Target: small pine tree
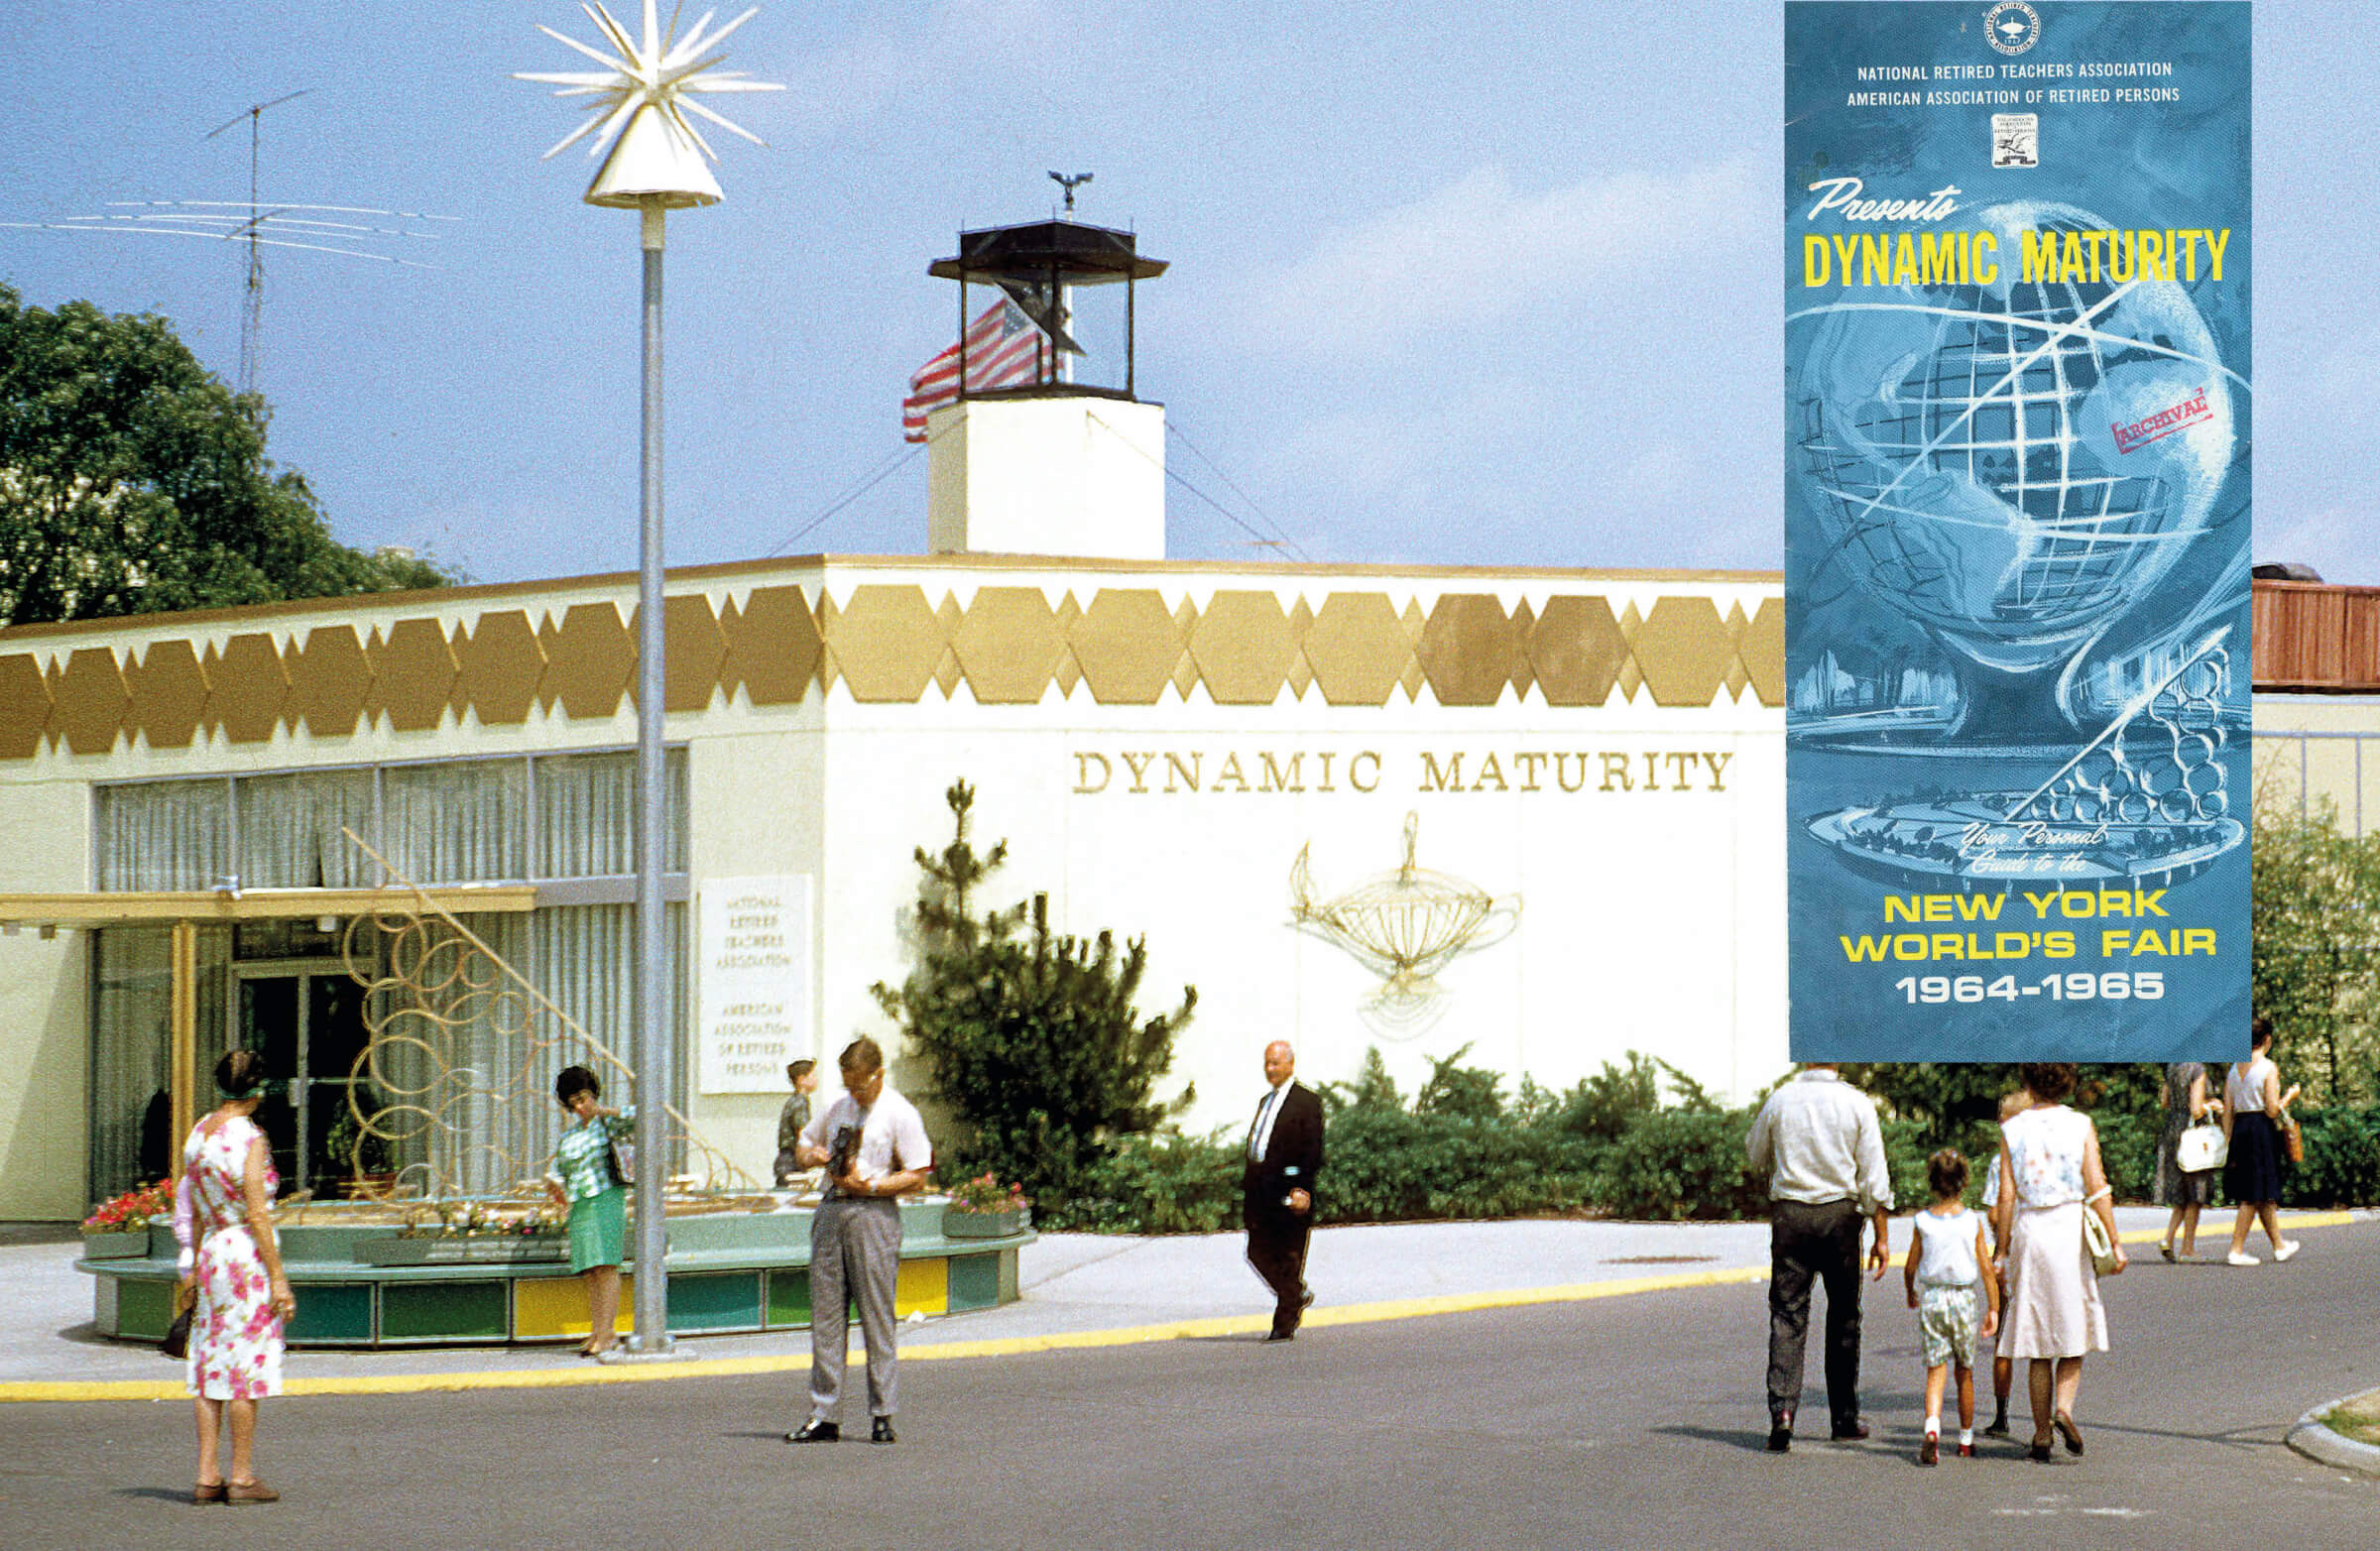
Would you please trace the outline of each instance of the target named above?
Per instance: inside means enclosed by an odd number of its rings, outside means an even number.
[[[872,993],[928,1068],[930,1087],[967,1131],[951,1160],[967,1173],[990,1171],[1054,1209],[1072,1197],[1113,1136],[1149,1132],[1193,1101],[1191,1088],[1168,1103],[1153,1099],[1154,1085],[1171,1068],[1173,1036],[1191,1017],[1197,994],[1188,986],[1176,1011],[1141,1021],[1132,1005],[1145,965],[1144,938],[1118,945],[1104,929],[1090,942],[1050,931],[1045,894],[1007,909],[975,914],[975,891],[1008,857],[1005,839],[980,857],[969,841],[974,790],[962,779],[945,792],[955,823],[954,840],[937,855],[918,848],[914,855],[923,875],[914,916],[917,963],[898,990],[879,981]]]

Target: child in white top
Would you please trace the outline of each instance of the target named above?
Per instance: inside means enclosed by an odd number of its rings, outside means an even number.
[[[1994,1420],[1982,1430],[1989,1436],[2008,1436],[2008,1411],[2013,1379],[2013,1362],[1995,1352],[1993,1363]],[[1999,1105],[1998,1118],[2002,1126],[2033,1105],[2032,1095],[2021,1086],[2004,1095]],[[1997,1204],[2000,1184],[1998,1151],[1994,1147],[1980,1201],[1987,1221]],[[1992,1273],[2000,1298],[2005,1301],[2008,1290],[2004,1257],[1995,1257]]]
[[[1915,1231],[1904,1270],[1908,1304],[1921,1313],[1921,1335],[1927,1367],[1925,1431],[1917,1463],[1928,1467],[1937,1464],[1943,1399],[1950,1369],[1956,1366],[1962,1430],[1959,1454],[1972,1457],[1974,1401],[1972,1370],[1978,1339],[1989,1340],[1997,1331],[2000,1297],[1997,1279],[1984,1273],[1990,1263],[1982,1218],[1963,1204],[1969,1166],[1956,1149],[1944,1148],[1931,1156],[1927,1167],[1933,1205],[1913,1218]]]

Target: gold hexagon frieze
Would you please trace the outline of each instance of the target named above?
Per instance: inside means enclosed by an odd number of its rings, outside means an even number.
[[[540,693],[572,719],[605,719],[617,714],[635,671],[636,656],[633,641],[616,605],[607,602],[573,604],[545,639],[547,662]]]
[[[75,649],[52,688],[55,725],[73,754],[93,755],[110,753],[123,726],[130,698],[115,652],[110,648]]]
[[[727,654],[727,642],[707,595],[698,593],[668,596],[664,602],[664,704],[668,712],[692,712],[707,709],[718,686]]]
[[[1492,706],[1526,660],[1513,622],[1492,594],[1443,594],[1432,607],[1417,652],[1418,661],[1439,703],[1448,706]]]
[[[826,632],[826,642],[852,698],[864,703],[913,703],[921,697],[947,648],[942,629],[922,590],[914,585],[873,584],[856,587]]]
[[[1411,660],[1411,642],[1388,596],[1377,593],[1332,593],[1316,613],[1304,641],[1304,658],[1328,704],[1377,706],[1384,704]]]
[[[452,647],[440,622],[418,617],[380,628],[368,653],[374,669],[374,697],[395,731],[428,731],[439,727],[456,684],[457,672]]]
[[[1627,658],[1627,649],[1617,622],[1604,596],[1564,596],[1550,597],[1527,635],[1526,652],[1539,689],[1549,706],[1586,707],[1604,705]]]
[[[483,726],[516,725],[526,721],[544,669],[544,655],[524,611],[483,614],[473,624],[467,638],[457,635],[454,650],[458,670],[458,693]]]
[[[1219,591],[1210,598],[1190,636],[1189,650],[1211,698],[1220,705],[1268,705],[1277,698],[1299,647],[1289,618],[1275,593],[1254,591]]]
[[[289,683],[281,653],[270,634],[258,632],[234,636],[220,648],[209,647],[203,664],[210,691],[202,714],[205,725],[220,728],[232,743],[268,743],[281,723],[282,711],[289,697]]]
[[[1733,648],[1714,600],[1708,597],[1674,596],[1659,598],[1630,643],[1632,655],[1657,705],[1676,707],[1709,707],[1733,663]]]
[[[1779,597],[1766,598],[1740,634],[1737,650],[1751,686],[1764,706],[1781,706],[1785,699],[1784,601]]]
[[[977,590],[950,642],[976,701],[986,704],[1036,704],[1049,684],[1065,643],[1056,616],[1038,587],[984,587]]]
[[[817,674],[821,643],[815,616],[798,585],[755,589],[735,615],[724,621],[731,664],[727,672],[740,679],[754,706],[799,703]]]
[[[0,759],[21,760],[33,758],[38,752],[53,708],[49,687],[38,658],[30,654],[13,654],[0,657]]]
[[[1183,657],[1182,632],[1155,589],[1100,589],[1069,633],[1074,656],[1097,703],[1105,705],[1154,705]]]
[[[353,625],[315,627],[308,632],[302,648],[294,648],[284,656],[291,688],[286,714],[293,727],[301,720],[313,738],[352,737],[363,714],[372,676],[370,661]]]
[[[127,668],[126,677],[132,701],[128,717],[128,728],[145,738],[151,750],[185,749],[191,744],[203,714],[208,684],[192,642],[178,639],[151,642],[137,665]]]

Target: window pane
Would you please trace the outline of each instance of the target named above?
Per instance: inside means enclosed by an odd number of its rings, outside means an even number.
[[[102,891],[141,892],[205,890],[235,870],[228,856],[227,830],[228,802],[227,782],[219,778],[152,782],[98,787],[96,852],[98,886]]]

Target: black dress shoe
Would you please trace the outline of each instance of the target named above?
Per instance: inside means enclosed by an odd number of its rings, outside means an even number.
[[[1277,1328],[1270,1331],[1263,1339],[1265,1344],[1290,1342],[1295,1339],[1294,1330]]]
[[[1835,1441],[1864,1441],[1870,1436],[1870,1430],[1867,1424],[1855,1420],[1847,1423],[1837,1422],[1831,1429],[1831,1438]]]
[[[2010,1427],[2006,1415],[1999,1415],[1980,1431],[1986,1436],[2003,1437],[2010,1436]]]
[[[785,1434],[785,1441],[790,1444],[801,1444],[839,1441],[840,1436],[839,1425],[831,1420],[811,1419],[796,1430]]]
[[[1792,1416],[1790,1412],[1774,1415],[1766,1446],[1769,1452],[1785,1453],[1790,1451],[1792,1434]]]
[[[892,1444],[897,1441],[892,1419],[889,1415],[878,1415],[873,1418],[871,1437],[871,1442],[877,1444]]]

